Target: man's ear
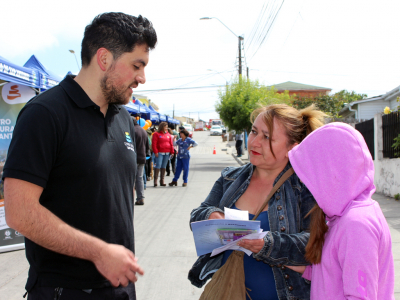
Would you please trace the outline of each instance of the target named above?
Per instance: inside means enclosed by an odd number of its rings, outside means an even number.
[[[96,57],[98,66],[99,66],[102,71],[106,71],[108,69],[112,62],[112,54],[105,48],[99,48],[96,53]]]

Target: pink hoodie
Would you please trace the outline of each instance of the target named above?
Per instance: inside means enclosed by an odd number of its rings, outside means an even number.
[[[325,241],[323,249],[321,263],[307,267],[302,277],[311,280],[311,299],[323,300],[360,299],[394,300],[394,265],[392,251],[391,237],[387,223],[377,202],[370,197],[375,191],[374,180],[374,165],[369,151],[361,134],[350,126],[343,123],[330,123],[314,131],[299,145],[289,152],[289,159],[297,175],[308,188],[319,205],[325,213],[329,229],[325,236]]]

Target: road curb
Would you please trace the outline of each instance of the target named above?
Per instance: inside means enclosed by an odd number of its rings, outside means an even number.
[[[241,160],[242,159],[238,157],[232,153],[233,154],[231,154],[233,158],[237,161],[240,166],[244,165],[245,163]]]

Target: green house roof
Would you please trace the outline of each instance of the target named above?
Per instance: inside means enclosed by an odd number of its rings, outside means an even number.
[[[272,85],[275,89],[280,90],[324,90],[332,90],[329,88],[316,86],[303,84],[289,81],[283,83]]]

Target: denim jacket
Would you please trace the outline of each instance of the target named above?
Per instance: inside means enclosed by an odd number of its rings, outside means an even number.
[[[301,274],[291,270],[283,265],[306,265],[310,264],[304,258],[306,245],[309,238],[309,232],[310,218],[305,216],[316,203],[312,195],[295,173],[294,173],[276,192],[269,201],[268,212],[270,230],[264,239],[265,243],[261,251],[253,255],[254,258],[268,264],[272,267],[279,299],[301,300],[310,298],[310,282],[302,278]],[[228,167],[223,170],[220,177],[216,182],[206,200],[197,208],[192,211],[190,222],[199,221],[208,219],[211,213],[218,211],[223,213],[224,207],[232,207],[235,203],[244,193],[248,187],[255,167],[250,163],[240,167]],[[195,285],[199,287],[203,286],[221,266],[223,254],[210,259],[198,272],[199,279],[189,275],[189,280]],[[289,162],[285,168],[274,181],[274,186],[282,175],[291,167]],[[199,263],[204,256],[200,256],[192,268],[201,267]]]

